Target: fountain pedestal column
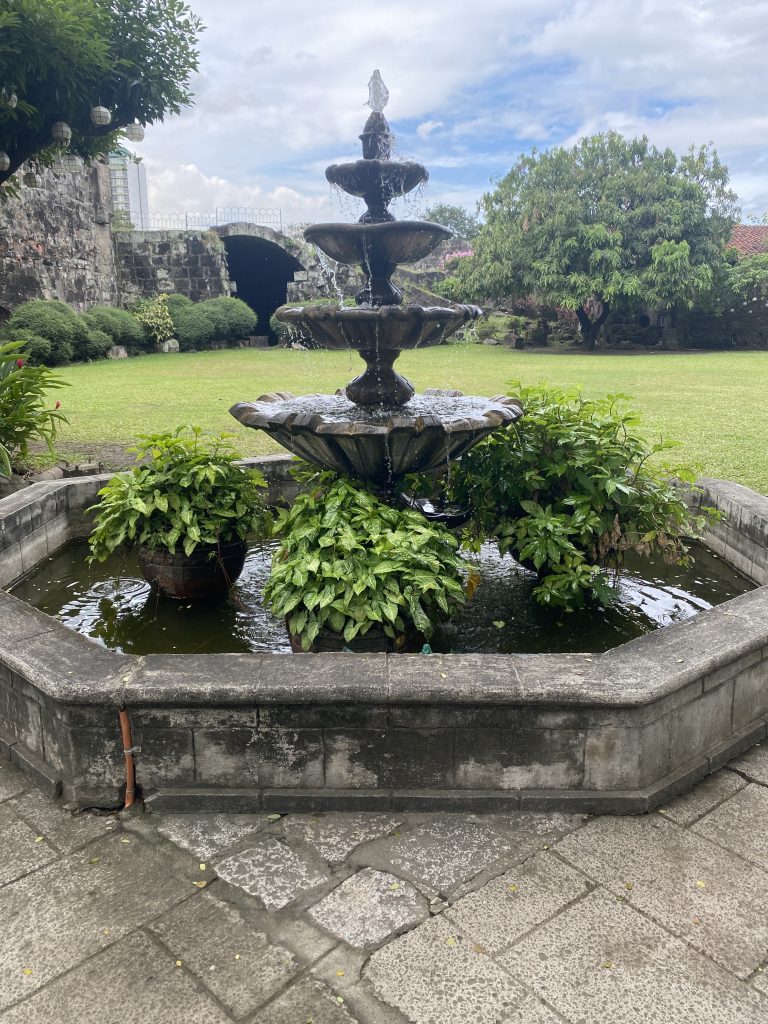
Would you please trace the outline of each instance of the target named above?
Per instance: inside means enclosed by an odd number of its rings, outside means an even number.
[[[394,370],[393,363],[401,355],[401,350],[378,348],[359,351],[359,355],[365,360],[367,367],[365,371],[346,386],[345,393],[349,400],[357,405],[365,406],[404,405],[413,397],[415,390],[412,384],[405,378]]]

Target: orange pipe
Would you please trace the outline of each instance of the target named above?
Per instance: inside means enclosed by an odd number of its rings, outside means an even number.
[[[127,710],[123,708],[119,710],[119,717],[125,762],[126,787],[124,809],[130,808],[135,803],[135,767],[131,726]]]

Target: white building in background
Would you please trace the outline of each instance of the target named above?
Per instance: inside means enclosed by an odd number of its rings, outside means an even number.
[[[128,150],[120,147],[109,154],[108,162],[110,171],[113,209],[113,223],[115,227],[124,227],[128,229],[145,230],[150,228],[146,171],[142,162],[137,162]]]

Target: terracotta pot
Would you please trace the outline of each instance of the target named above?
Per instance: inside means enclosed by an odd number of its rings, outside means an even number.
[[[242,572],[247,550],[246,542],[239,540],[217,545],[199,545],[188,557],[183,551],[172,554],[165,548],[151,549],[140,545],[138,552],[139,565],[146,580],[157,587],[164,596],[178,599],[195,600],[224,596]]]
[[[383,629],[374,626],[365,635],[356,637],[348,643],[342,635],[327,629],[322,629],[314,641],[309,652],[303,652],[300,637],[289,632],[291,646],[293,653],[335,653],[342,652],[345,648],[355,653],[418,653],[425,642],[424,636],[414,630],[408,632],[402,645],[396,646],[394,640],[385,634]]]

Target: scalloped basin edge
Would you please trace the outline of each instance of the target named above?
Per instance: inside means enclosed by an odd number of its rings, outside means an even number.
[[[124,770],[117,709],[128,709],[137,753],[137,778],[149,808],[194,812],[312,811],[360,809],[514,811],[519,808],[638,814],[668,800],[767,735],[768,703],[768,499],[728,481],[704,480],[696,503],[718,506],[728,517],[706,537],[709,547],[762,586],[722,605],[598,655],[159,655],[140,658],[111,653],[5,592],[0,592],[0,755],[11,760],[53,798],[61,796],[81,806],[113,807],[120,804]],[[85,512],[108,476],[38,483],[0,501],[0,585],[7,586],[69,540],[87,535],[91,526]],[[255,460],[269,480],[272,496],[295,494],[286,456]]]

